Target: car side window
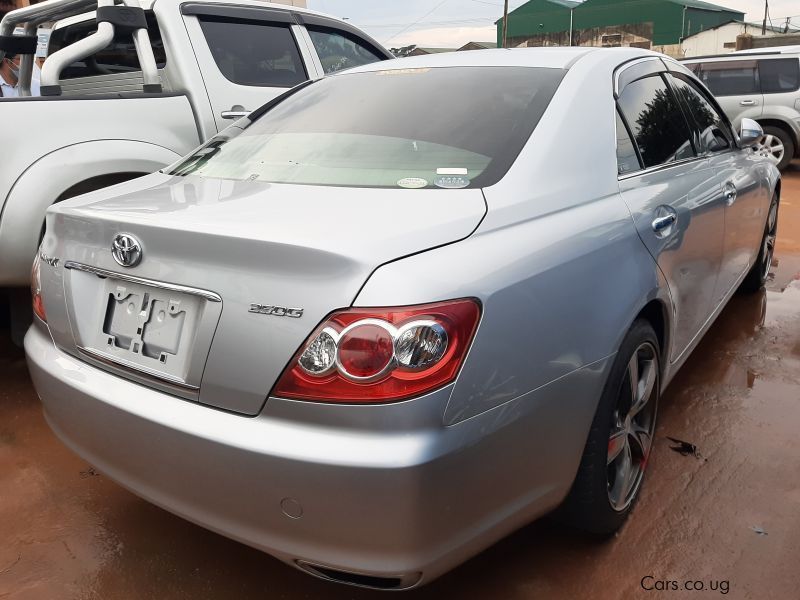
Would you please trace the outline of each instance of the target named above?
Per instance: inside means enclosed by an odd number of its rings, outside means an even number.
[[[292,87],[308,79],[304,65],[292,32],[288,25],[208,16],[200,16],[199,21],[213,57],[222,75],[233,83],[246,86],[267,87]]]
[[[695,86],[693,83],[680,76],[670,75],[672,83],[684,106],[690,115],[697,127],[700,140],[700,146],[703,151],[716,152],[730,148],[732,144],[732,138],[724,118],[719,113],[716,109]]]
[[[800,88],[800,61],[796,58],[784,58],[780,59],[767,59],[759,60],[758,68],[762,94],[793,92]]]
[[[641,167],[635,148],[625,124],[620,117],[619,112],[615,111],[616,117],[616,146],[618,169],[618,174],[621,175],[639,170]]]
[[[322,64],[325,75],[345,69],[382,60],[384,57],[375,52],[369,45],[346,33],[326,28],[313,27],[309,26],[307,29]]]
[[[89,57],[72,63],[64,68],[60,76],[61,81],[83,77],[137,72],[141,71],[132,36],[115,36],[111,44]],[[48,55],[85,38],[97,31],[97,22],[92,19],[57,29],[52,33],[48,47]],[[145,11],[146,20],[148,25],[148,32],[157,66],[160,70],[166,66],[166,55],[158,23],[152,11]]]
[[[744,95],[760,93],[758,77],[758,64],[756,60],[727,61],[700,63],[700,67],[697,73],[698,77],[711,91],[716,96]]]
[[[676,99],[664,80],[659,74],[636,80],[625,87],[618,101],[619,108],[631,131],[645,168],[682,160],[696,156],[692,142],[691,131]]]

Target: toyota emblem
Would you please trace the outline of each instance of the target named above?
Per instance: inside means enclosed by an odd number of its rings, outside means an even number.
[[[115,236],[111,248],[113,257],[118,264],[124,267],[134,267],[142,260],[142,248],[140,243],[134,236],[124,233],[120,233]]]

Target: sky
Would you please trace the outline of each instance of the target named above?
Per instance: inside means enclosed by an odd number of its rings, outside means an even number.
[[[448,47],[458,47],[469,41],[496,41],[495,21],[503,16],[503,0],[307,0],[308,8],[346,18],[353,24],[366,31],[387,47],[398,47],[413,44],[421,46]],[[786,16],[793,16],[792,23],[800,27],[800,0],[769,0],[769,9],[772,25],[783,24]],[[713,3],[745,12],[747,21],[762,22],[764,10],[764,0],[705,0]],[[510,11],[524,4],[524,0],[510,0]]]

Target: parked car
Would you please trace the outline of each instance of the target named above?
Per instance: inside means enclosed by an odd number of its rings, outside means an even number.
[[[239,118],[297,84],[340,69],[392,57],[380,44],[348,23],[307,10],[251,0],[146,0],[143,5],[148,38],[138,55],[131,34],[107,21],[98,24],[95,13],[85,13],[98,1],[36,4],[10,13],[3,19],[2,32],[10,35],[16,23],[24,21],[34,30],[38,22],[61,19],[51,36],[42,78],[44,98],[0,98],[3,122],[35,125],[35,134],[28,125],[5,129],[4,147],[9,149],[0,168],[0,288],[27,285],[32,260],[42,236],[45,210],[53,203],[155,171],[173,162]],[[115,8],[135,14],[129,6]],[[70,11],[84,14],[64,18]]]
[[[785,170],[793,158],[800,156],[800,47],[792,47],[739,51],[730,54],[686,59],[683,64],[698,76],[714,94],[722,107],[737,126],[743,118],[750,118],[761,124],[766,135],[760,150],[772,156],[780,170]]]
[[[774,163],[750,149],[764,133],[746,118],[738,136],[706,88],[685,68],[667,57],[639,49],[558,48],[481,51],[399,59],[360,67],[294,88],[164,171],[52,206],[33,276],[35,322],[24,340],[31,372],[50,425],[65,443],[102,472],[159,506],[325,579],[378,588],[401,589],[425,584],[517,528],[559,507],[569,523],[606,535],[622,526],[639,494],[651,449],[660,395],[738,287],[759,289],[770,272],[781,183]]]

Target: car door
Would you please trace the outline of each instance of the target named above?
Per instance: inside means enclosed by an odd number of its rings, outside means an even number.
[[[727,121],[707,93],[690,78],[679,73],[670,73],[669,77],[685,110],[690,116],[699,133],[696,142],[703,155],[707,157],[712,170],[721,187],[725,216],[723,255],[713,301],[714,307],[723,301],[746,273],[761,240],[766,207],[765,189],[761,184],[754,168],[752,150],[739,148]]]
[[[663,72],[659,71],[631,81],[618,91],[617,118],[619,181],[620,192],[630,210],[639,235],[666,278],[673,303],[674,322],[671,361],[676,360],[690,344],[710,317],[717,277],[722,259],[724,227],[724,206],[719,185],[707,158],[698,154],[690,126]]]
[[[311,52],[304,43],[298,43],[302,36],[302,27],[297,25],[291,12],[278,9],[191,3],[182,7],[185,22],[214,113],[217,129],[221,130],[237,119],[273,99],[290,88],[311,78],[319,77]]]
[[[728,59],[698,63],[693,70],[697,76],[708,88],[714,95],[720,105],[734,125],[738,127],[742,118],[750,118],[756,120],[761,117],[763,110],[763,96],[760,88],[758,70],[758,61],[754,59],[728,60]]]

